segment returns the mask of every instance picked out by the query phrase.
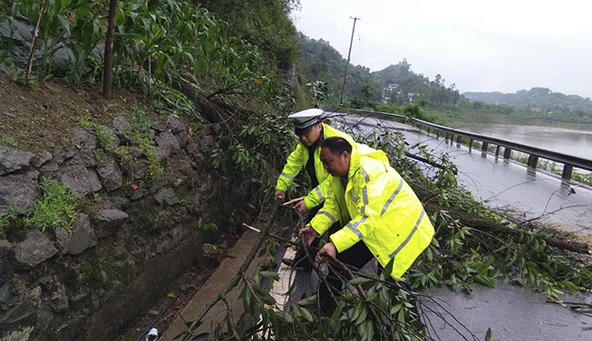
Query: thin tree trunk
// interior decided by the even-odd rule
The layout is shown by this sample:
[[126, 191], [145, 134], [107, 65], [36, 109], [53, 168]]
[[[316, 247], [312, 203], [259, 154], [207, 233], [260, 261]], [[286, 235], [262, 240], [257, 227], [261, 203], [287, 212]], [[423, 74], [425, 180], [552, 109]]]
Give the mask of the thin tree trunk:
[[[198, 43], [198, 26], [199, 10], [201, 6], [201, 3], [198, 2], [196, 5], [195, 24], [195, 33], [194, 52], [194, 62], [198, 61], [197, 60], [197, 56]], [[197, 79], [197, 74], [194, 74], [194, 78]]]
[[103, 79], [103, 97], [106, 99], [111, 99], [112, 93], [112, 58], [114, 35], [115, 22], [116, 16], [117, 4], [117, 0], [110, 0], [109, 4], [109, 8], [108, 27], [105, 46], [104, 62]]
[[48, 0], [45, 0], [42, 6], [36, 26], [30, 51], [27, 64], [27, 70], [25, 74], [25, 84], [28, 84], [29, 82], [30, 75], [32, 71], [33, 57], [36, 47], [38, 39], [41, 23], [44, 16]]

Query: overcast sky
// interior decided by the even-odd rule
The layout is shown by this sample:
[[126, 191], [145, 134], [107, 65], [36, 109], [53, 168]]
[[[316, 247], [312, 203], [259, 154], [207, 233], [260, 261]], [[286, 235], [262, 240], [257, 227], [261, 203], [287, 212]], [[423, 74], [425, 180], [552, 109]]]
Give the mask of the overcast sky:
[[459, 91], [499, 91], [509, 93], [534, 87], [547, 87], [556, 92], [592, 97], [592, 0], [564, 0], [560, 1], [538, 0], [498, 0], [494, 1], [468, 0], [300, 0], [301, 8], [291, 13], [297, 29], [311, 38], [326, 40], [346, 58], [350, 41], [353, 21], [350, 17], [361, 17], [356, 26], [350, 63], [368, 67], [373, 71], [379, 71], [406, 58], [415, 72], [433, 79], [439, 72], [449, 85], [455, 83]]

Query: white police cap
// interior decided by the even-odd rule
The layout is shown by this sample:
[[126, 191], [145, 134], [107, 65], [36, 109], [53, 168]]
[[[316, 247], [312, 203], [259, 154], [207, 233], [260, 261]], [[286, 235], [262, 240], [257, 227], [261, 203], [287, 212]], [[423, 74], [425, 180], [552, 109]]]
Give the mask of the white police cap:
[[311, 108], [291, 114], [289, 117], [293, 122], [295, 127], [295, 131], [297, 135], [302, 135], [306, 133], [316, 124], [321, 122], [324, 111], [320, 109], [316, 108]]

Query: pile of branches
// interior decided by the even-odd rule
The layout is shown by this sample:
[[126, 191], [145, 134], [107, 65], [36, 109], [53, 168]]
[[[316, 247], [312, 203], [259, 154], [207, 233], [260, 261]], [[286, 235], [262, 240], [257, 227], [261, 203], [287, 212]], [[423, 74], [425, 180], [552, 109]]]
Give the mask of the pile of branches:
[[[265, 288], [272, 281], [280, 280], [278, 274], [272, 271], [261, 271], [253, 279], [247, 276], [246, 271], [267, 240], [272, 239], [288, 244], [297, 245], [304, 248], [311, 261], [317, 250], [300, 243], [285, 239], [270, 232], [282, 206], [276, 205], [265, 227], [260, 230], [250, 227], [261, 234], [258, 240], [233, 279], [201, 312], [176, 339], [183, 340], [319, 340], [423, 340], [430, 337], [430, 328], [417, 329], [417, 318], [411, 309], [410, 298], [418, 294], [401, 287], [398, 282], [391, 279], [392, 262], [378, 275], [369, 274], [345, 264], [330, 256], [325, 256], [324, 264], [336, 273], [346, 285], [343, 294], [336, 296], [329, 290], [337, 304], [335, 309], [330, 315], [326, 315], [321, 311], [318, 297], [314, 295], [298, 301], [291, 301], [282, 308]], [[201, 325], [211, 308], [221, 301], [227, 306], [225, 323], [217, 325], [212, 331], [195, 335], [196, 331]], [[421, 295], [425, 298], [420, 306], [420, 310], [432, 312], [444, 321], [456, 319], [450, 314], [444, 315], [439, 311], [447, 311], [441, 304], [425, 295]], [[227, 295], [240, 284], [244, 285], [240, 295], [243, 302], [244, 311], [236, 322]], [[322, 267], [314, 265], [314, 270], [321, 280], [320, 284], [328, 287]], [[455, 325], [448, 323], [464, 339], [468, 333], [473, 340], [478, 340], [476, 336], [463, 326], [464, 332], [456, 329]], [[303, 227], [301, 218], [297, 227]], [[428, 318], [427, 323], [432, 325]]]
[[[445, 158], [438, 159], [439, 169], [428, 179], [415, 163], [396, 156], [405, 155], [406, 151], [401, 143], [390, 143], [394, 140], [382, 135], [381, 144], [365, 141], [387, 152], [397, 168], [410, 183], [424, 204], [424, 208], [431, 218], [437, 231], [434, 241], [409, 271], [407, 279], [414, 291], [422, 291], [445, 284], [455, 291], [471, 292], [474, 283], [493, 287], [496, 281], [507, 281], [545, 291], [551, 298], [557, 299], [562, 290], [592, 290], [592, 268], [572, 256], [577, 253], [588, 258], [591, 251], [586, 244], [562, 239], [548, 234], [530, 224], [522, 225], [484, 207], [473, 199], [467, 191], [450, 179], [449, 174], [455, 174], [455, 166]], [[266, 227], [262, 229], [260, 239], [232, 283], [208, 307], [220, 300], [224, 301], [228, 292], [239, 284], [244, 284], [241, 296], [245, 312], [234, 322], [228, 303], [227, 325], [221, 325], [207, 334], [201, 334], [202, 338], [242, 340], [246, 339], [261, 340], [339, 340], [343, 339], [378, 340], [417, 340], [434, 338], [431, 321], [425, 321], [429, 328], [419, 332], [413, 326], [414, 318], [409, 301], [411, 295], [422, 296], [420, 310], [438, 317], [458, 333], [459, 338], [477, 340], [476, 336], [464, 327], [436, 301], [425, 294], [411, 293], [389, 278], [389, 268], [376, 275], [365, 273], [332, 259], [325, 259], [327, 266], [333, 268], [346, 284], [342, 295], [334, 298], [338, 304], [335, 312], [329, 316], [324, 315], [319, 308], [316, 296], [297, 301], [291, 301], [280, 309], [264, 284], [279, 278], [274, 271], [264, 271], [250, 279], [245, 274], [246, 269], [267, 238], [290, 244], [294, 242], [272, 234], [269, 229], [277, 215], [277, 206]], [[181, 339], [190, 340], [207, 313], [207, 309], [190, 324]], [[328, 285], [323, 278], [326, 272], [315, 268], [321, 280], [319, 285]], [[311, 259], [317, 251], [308, 249]], [[434, 160], [434, 155], [424, 155], [427, 159]], [[485, 339], [492, 337], [490, 330]]]

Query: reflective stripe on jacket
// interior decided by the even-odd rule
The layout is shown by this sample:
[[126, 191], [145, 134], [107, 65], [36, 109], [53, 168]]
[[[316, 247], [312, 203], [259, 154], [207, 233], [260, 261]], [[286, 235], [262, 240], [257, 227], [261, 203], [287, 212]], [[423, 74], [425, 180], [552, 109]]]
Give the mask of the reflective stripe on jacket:
[[[275, 189], [278, 190], [286, 191], [289, 186], [297, 175], [306, 165], [309, 155], [308, 148], [302, 142], [298, 142], [295, 150], [289, 155], [286, 163], [277, 181]], [[316, 177], [319, 185], [311, 190], [304, 199], [307, 208], [312, 208], [320, 204], [327, 198], [326, 187], [323, 183], [329, 177], [329, 173], [325, 170], [320, 158], [320, 147], [314, 151], [314, 165]], [[323, 123], [323, 131], [321, 139], [337, 136], [342, 137], [352, 144], [355, 144], [351, 136], [332, 127]]]
[[375, 150], [363, 144], [359, 144], [352, 149], [347, 186], [344, 190], [340, 177], [330, 177], [331, 193], [322, 210], [311, 220], [311, 226], [321, 235], [331, 226], [334, 217], [342, 217], [343, 221], [350, 221], [343, 228], [330, 236], [338, 252], [342, 252], [360, 241], [364, 242], [383, 267], [394, 257], [392, 277], [400, 278], [429, 244], [434, 234], [434, 229], [421, 203], [411, 188], [390, 165], [384, 152]]

